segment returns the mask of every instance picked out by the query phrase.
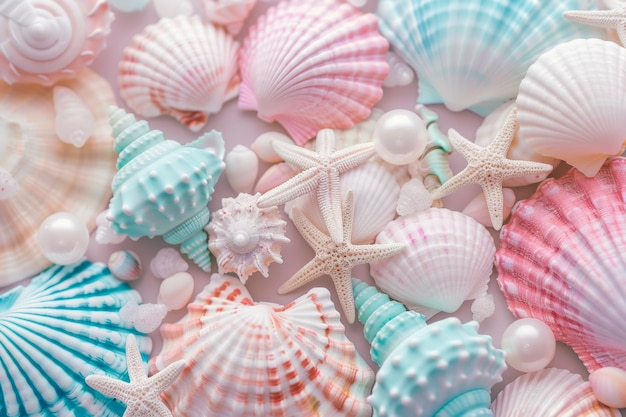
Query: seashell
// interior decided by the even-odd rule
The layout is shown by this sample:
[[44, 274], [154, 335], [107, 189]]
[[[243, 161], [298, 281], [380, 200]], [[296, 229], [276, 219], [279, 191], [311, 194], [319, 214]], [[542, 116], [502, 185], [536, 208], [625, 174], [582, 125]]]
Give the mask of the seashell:
[[[507, 117], [515, 105], [515, 100], [510, 100], [495, 108], [484, 120], [476, 131], [475, 143], [481, 146], [487, 147], [493, 140], [501, 130]], [[539, 162], [550, 164], [555, 168], [559, 165], [560, 160], [553, 157], [544, 156], [530, 149], [527, 142], [519, 140], [519, 128], [518, 126], [517, 133], [512, 142], [507, 153], [506, 157], [510, 159]], [[503, 181], [503, 185], [513, 187], [537, 183], [537, 179], [536, 175], [530, 175], [528, 176], [516, 177], [508, 178]]]
[[621, 408], [626, 408], [626, 370], [614, 367], [604, 367], [596, 370], [589, 375], [589, 381], [592, 390], [598, 401], [610, 407]]
[[191, 0], [182, 0], [178, 1], [164, 0], [153, 0], [154, 6], [157, 13], [160, 18], [174, 18], [178, 16], [191, 16], [194, 11], [193, 5]]
[[424, 184], [423, 179], [419, 178], [413, 178], [402, 185], [396, 206], [396, 211], [399, 216], [407, 216], [431, 207], [433, 203], [432, 195], [431, 194]]
[[157, 329], [161, 324], [168, 312], [167, 306], [163, 304], [153, 304], [151, 303], [139, 304], [135, 301], [128, 301], [119, 311], [119, 317], [123, 320], [132, 325], [138, 332], [145, 333], [150, 333]]
[[185, 272], [179, 272], [163, 280], [159, 288], [158, 303], [166, 306], [168, 310], [178, 310], [184, 307], [188, 304], [192, 297], [194, 286], [194, 278], [189, 274]]
[[371, 395], [368, 399], [374, 408], [374, 415], [390, 417], [471, 416], [489, 416], [490, 388], [502, 379], [501, 375], [506, 368], [503, 351], [495, 348], [490, 336], [478, 334], [478, 323], [474, 322], [463, 324], [456, 318], [449, 318], [427, 325], [424, 316], [414, 311], [407, 311], [404, 306], [357, 279], [353, 279], [355, 302], [359, 320], [364, 326], [364, 334], [371, 347], [370, 351], [373, 361], [380, 365]]
[[626, 109], [626, 99], [622, 93], [626, 88], [623, 70], [626, 66], [626, 50], [614, 43], [597, 39], [581, 39], [560, 45], [543, 54], [529, 69], [521, 85], [517, 100], [519, 127], [519, 140], [538, 153], [564, 160], [588, 176], [594, 176], [608, 157], [622, 153], [625, 145], [626, 120], [623, 116]]
[[[93, 263], [85, 260], [69, 267], [53, 266], [32, 279], [28, 286], [18, 286], [0, 295], [1, 314], [0, 319], [0, 382], [2, 389], [0, 400], [0, 414], [9, 417], [48, 416], [122, 416], [125, 406], [90, 388], [83, 380], [87, 375], [97, 372], [105, 372], [119, 378], [126, 378], [125, 344], [126, 336], [135, 332], [117, 318], [117, 308], [127, 302], [140, 300], [140, 295], [126, 284], [116, 280], [102, 263]], [[151, 349], [151, 339], [144, 336], [137, 336], [141, 352], [147, 356]]]
[[75, 77], [78, 70], [92, 63], [105, 44], [113, 17], [106, 0], [84, 0], [80, 1], [46, 0], [29, 1], [17, 0], [5, 0], [0, 11], [0, 39], [2, 39], [0, 58], [0, 75], [6, 83], [33, 83], [49, 86], [62, 79]]
[[114, 147], [119, 156], [117, 165], [119, 169], [112, 182], [113, 197], [110, 203], [109, 216], [114, 230], [134, 238], [160, 236], [169, 244], [181, 244], [181, 251], [188, 256], [204, 271], [210, 270], [210, 256], [207, 245], [208, 238], [203, 229], [209, 221], [210, 213], [207, 206], [215, 185], [225, 165], [222, 160], [224, 143], [219, 132], [212, 131], [183, 146], [173, 140], [165, 140], [162, 132], [150, 129], [146, 121], [136, 121], [134, 114], [126, 113], [123, 109], [112, 107], [110, 111], [110, 123], [115, 140]]
[[198, 16], [187, 17], [180, 16], [172, 19], [161, 19], [158, 23], [147, 26], [140, 34], [136, 35], [125, 49], [119, 67], [118, 81], [122, 98], [135, 113], [145, 117], [153, 117], [166, 114], [174, 117], [193, 131], [198, 131], [204, 126], [210, 114], [218, 112], [224, 103], [237, 95], [239, 82], [237, 71], [237, 57], [239, 44], [225, 31], [210, 24], [204, 24]]
[[495, 246], [493, 239], [487, 229], [471, 218], [458, 212], [442, 208], [430, 208], [408, 216], [399, 218], [388, 224], [377, 236], [376, 243], [383, 244], [393, 242], [405, 242], [405, 248], [396, 255], [370, 263], [370, 272], [378, 287], [392, 297], [430, 318], [439, 311], [451, 313], [457, 310], [465, 300], [474, 299], [486, 294], [487, 288], [492, 271]]
[[102, 245], [109, 244], [118, 244], [126, 240], [127, 236], [123, 234], [119, 234], [114, 231], [111, 226], [111, 222], [106, 218], [108, 214], [108, 209], [101, 212], [96, 218], [96, 222], [97, 228], [95, 234], [95, 239], [98, 243]]
[[548, 368], [539, 371], [523, 374], [507, 385], [499, 394], [491, 406], [494, 417], [520, 417], [531, 416], [554, 417], [620, 417], [619, 411], [602, 405], [594, 395], [588, 382], [584, 381], [581, 376], [562, 369]]
[[496, 253], [496, 263], [499, 284], [505, 296], [509, 308], [516, 317], [532, 317], [545, 322], [553, 331], [556, 339], [571, 346], [590, 372], [601, 367], [613, 367], [626, 368], [626, 332], [621, 319], [626, 313], [621, 301], [626, 295], [626, 284], [623, 272], [626, 267], [626, 243], [624, 239], [626, 220], [624, 197], [626, 193], [626, 158], [610, 158], [594, 178], [588, 178], [573, 168], [560, 178], [545, 180], [531, 198], [517, 203], [509, 221], [500, 234], [500, 246]]
[[209, 234], [209, 248], [217, 260], [219, 273], [233, 272], [245, 283], [250, 275], [257, 271], [267, 278], [268, 274], [268, 267], [272, 262], [283, 263], [280, 255], [283, 245], [290, 241], [285, 235], [287, 222], [281, 219], [278, 207], [258, 208], [257, 203], [260, 193], [253, 195], [241, 193], [235, 198], [222, 198], [222, 208], [213, 213], [213, 218], [207, 227]]
[[386, 60], [389, 66], [389, 72], [383, 83], [383, 87], [394, 87], [405, 86], [411, 84], [415, 77], [414, 73], [410, 66], [406, 64], [398, 54], [393, 51], [388, 51], [386, 55]]
[[163, 279], [167, 278], [177, 273], [187, 271], [189, 267], [187, 263], [182, 257], [178, 251], [172, 248], [161, 248], [150, 262], [150, 270], [155, 277]]
[[210, 21], [217, 25], [225, 26], [228, 32], [234, 35], [239, 34], [244, 22], [256, 4], [258, 0], [203, 0], [205, 16]]
[[89, 108], [81, 98], [75, 92], [68, 88], [58, 85], [53, 88], [53, 94], [54, 106], [56, 114], [56, 134], [63, 142], [71, 144], [77, 147], [82, 147], [88, 139], [93, 134], [95, 120], [93, 115]]
[[186, 359], [187, 364], [180, 377], [162, 395], [162, 399], [176, 416], [212, 417], [223, 416], [235, 417], [344, 416], [371, 416], [371, 408], [365, 399], [374, 381], [374, 373], [360, 357], [354, 346], [343, 333], [345, 329], [326, 289], [317, 287], [285, 306], [269, 303], [255, 303], [242, 283], [237, 278], [213, 274], [211, 281], [188, 307], [188, 314], [179, 323], [162, 325], [163, 350], [149, 362], [152, 373], [179, 359]]
[[254, 193], [264, 193], [274, 188], [290, 179], [300, 172], [299, 169], [288, 163], [284, 162], [280, 162], [271, 166], [262, 174], [254, 188]]
[[242, 81], [238, 104], [240, 109], [257, 111], [258, 117], [268, 122], [277, 121], [285, 128], [296, 144], [302, 145], [324, 128], [348, 128], [369, 116], [372, 106], [382, 98], [382, 83], [388, 72], [388, 67], [385, 58], [389, 43], [378, 33], [376, 17], [372, 14], [364, 14], [351, 5], [330, 0], [291, 0], [281, 2], [267, 11], [249, 30], [241, 48], [240, 65]]
[[123, 281], [132, 281], [140, 279], [143, 275], [143, 270], [141, 262], [137, 254], [129, 250], [121, 250], [112, 253], [109, 258], [107, 265], [113, 275], [117, 278]]
[[377, 11], [381, 33], [390, 41], [394, 49], [418, 74], [418, 102], [424, 104], [443, 103], [452, 111], [471, 110], [483, 116], [487, 114], [500, 103], [516, 96], [519, 85], [526, 71], [539, 55], [559, 43], [583, 37], [604, 37], [601, 30], [572, 23], [562, 17], [563, 12], [570, 10], [588, 10], [596, 8], [593, 0], [568, 0], [544, 3], [529, 1], [504, 2], [497, 0], [455, 0], [444, 2], [437, 0], [380, 0]]
[[0, 200], [5, 200], [10, 198], [16, 195], [19, 191], [19, 185], [15, 179], [10, 172], [0, 168]]
[[50, 262], [41, 251], [37, 239], [37, 232], [44, 219], [56, 212], [71, 212], [92, 231], [95, 227], [95, 218], [106, 205], [110, 196], [110, 185], [115, 172], [115, 158], [106, 107], [116, 101], [107, 82], [97, 74], [87, 69], [82, 69], [73, 80], [61, 81], [57, 84], [70, 88], [81, 97], [95, 117], [95, 128], [92, 137], [81, 149], [61, 142], [56, 136], [52, 89], [41, 86], [17, 84], [10, 86], [0, 82], [0, 167], [9, 172], [20, 186], [20, 191], [8, 200], [0, 200], [0, 218], [3, 226], [0, 235], [0, 286], [5, 286], [36, 274], [48, 266]]
[[[490, 216], [484, 193], [480, 193], [475, 197], [463, 208], [462, 213], [472, 218], [485, 227], [492, 227]], [[513, 207], [516, 201], [516, 197], [514, 191], [509, 188], [502, 188], [503, 196], [503, 213], [502, 217], [505, 221], [510, 214]]]
[[271, 131], [263, 133], [256, 138], [251, 145], [251, 149], [255, 152], [259, 159], [265, 162], [271, 163], [275, 163], [283, 161], [282, 157], [276, 153], [271, 143], [274, 139], [286, 143], [293, 144], [293, 141], [288, 136], [279, 132]]
[[248, 193], [252, 191], [258, 174], [259, 166], [259, 159], [254, 151], [242, 145], [236, 145], [226, 156], [224, 160], [225, 164], [225, 172], [227, 181], [235, 193]]
[[116, 10], [124, 13], [128, 13], [137, 12], [143, 10], [150, 2], [150, 0], [107, 0], [109, 4], [112, 8]]

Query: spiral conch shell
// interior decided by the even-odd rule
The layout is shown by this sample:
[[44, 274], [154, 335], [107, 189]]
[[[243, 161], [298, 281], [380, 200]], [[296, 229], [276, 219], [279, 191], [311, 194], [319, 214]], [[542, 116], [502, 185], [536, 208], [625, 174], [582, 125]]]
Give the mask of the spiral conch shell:
[[93, 133], [95, 121], [94, 116], [85, 103], [72, 89], [59, 85], [54, 87], [53, 92], [54, 105], [56, 113], [56, 133], [62, 141], [73, 145], [81, 148]]

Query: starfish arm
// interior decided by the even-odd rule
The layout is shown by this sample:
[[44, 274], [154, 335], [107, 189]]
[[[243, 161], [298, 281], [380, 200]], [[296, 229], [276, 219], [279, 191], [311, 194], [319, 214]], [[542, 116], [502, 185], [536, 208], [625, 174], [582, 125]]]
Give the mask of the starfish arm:
[[531, 161], [505, 159], [506, 166], [503, 178], [512, 178], [531, 175], [536, 175], [536, 182], [543, 180], [553, 169], [553, 166], [549, 164]]
[[337, 243], [341, 242], [342, 238], [342, 232], [344, 228], [342, 221], [341, 192], [341, 186], [338, 172], [332, 169], [329, 174], [322, 177], [320, 180], [317, 192], [317, 196], [319, 207], [327, 229], [332, 240]]
[[287, 181], [261, 195], [257, 201], [258, 208], [266, 208], [279, 205], [292, 200], [317, 188], [320, 180], [320, 170], [311, 168], [301, 172]]
[[503, 222], [503, 197], [502, 184], [491, 183], [489, 184], [481, 184], [486, 201], [492, 225], [495, 230], [500, 230]]
[[126, 342], [126, 356], [128, 373], [130, 378], [131, 383], [147, 379], [142, 358], [134, 334], [128, 334]]
[[358, 166], [362, 164], [374, 156], [376, 153], [373, 142], [367, 142], [369, 143], [358, 144], [339, 150], [331, 154], [332, 163], [338, 170], [341, 173]]
[[164, 405], [159, 399], [158, 402], [151, 402], [147, 403], [143, 401], [137, 401], [127, 406], [126, 410], [123, 416], [124, 417], [146, 416], [147, 415], [155, 417], [172, 417], [172, 414], [165, 404]]
[[354, 323], [356, 317], [355, 304], [352, 285], [351, 268], [339, 271], [335, 271], [330, 275], [332, 279], [339, 301], [341, 307], [347, 321], [350, 324]]
[[351, 242], [352, 230], [353, 226], [354, 210], [354, 195], [352, 190], [348, 190], [344, 201], [343, 208], [342, 220], [343, 226], [343, 242]]
[[181, 359], [168, 365], [166, 368], [153, 375], [149, 378], [149, 382], [154, 388], [158, 394], [164, 391], [176, 380], [183, 370], [185, 366], [186, 362], [184, 359]]
[[280, 141], [272, 141], [272, 147], [278, 155], [282, 157], [285, 161], [304, 170], [319, 166], [320, 160], [318, 152], [307, 149], [297, 145]]
[[621, 24], [617, 26], [616, 31], [622, 46], [626, 46], [626, 18]]
[[470, 141], [464, 137], [455, 130], [451, 128], [448, 132], [448, 137], [452, 145], [454, 150], [459, 152], [468, 162], [474, 159], [474, 155], [479, 155], [486, 150], [485, 148], [474, 143]]
[[304, 239], [313, 249], [317, 253], [325, 249], [332, 240], [329, 236], [325, 234], [316, 227], [306, 218], [298, 208], [294, 207], [292, 213], [294, 224], [299, 233]]
[[472, 167], [468, 166], [448, 180], [443, 184], [439, 187], [432, 191], [431, 195], [434, 200], [440, 199], [469, 184], [475, 183], [478, 175], [478, 171]]
[[564, 12], [563, 15], [568, 20], [593, 26], [607, 28], [616, 28], [626, 22], [626, 9], [612, 9], [608, 10], [573, 10]]
[[509, 113], [496, 137], [487, 148], [496, 154], [506, 157], [509, 149], [518, 129], [517, 108], [514, 106]]
[[405, 245], [404, 243], [390, 243], [388, 244], [351, 245], [349, 247], [349, 259], [352, 266], [373, 262], [382, 259], [392, 256], [404, 249]]
[[336, 139], [335, 134], [333, 130], [327, 128], [319, 131], [316, 136], [315, 145], [316, 152], [329, 155], [336, 150]]
[[278, 294], [286, 294], [326, 274], [326, 263], [316, 257], [310, 261], [298, 271], [287, 281], [278, 288]]
[[132, 398], [131, 385], [125, 382], [101, 375], [88, 375], [85, 379], [86, 383], [92, 388], [105, 395], [106, 396], [114, 398], [124, 403], [129, 402]]

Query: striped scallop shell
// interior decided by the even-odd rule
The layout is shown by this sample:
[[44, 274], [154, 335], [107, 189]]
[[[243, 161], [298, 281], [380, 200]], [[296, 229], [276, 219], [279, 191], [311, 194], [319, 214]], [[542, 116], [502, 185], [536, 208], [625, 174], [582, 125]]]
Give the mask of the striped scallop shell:
[[559, 45], [542, 55], [530, 68], [521, 84], [517, 100], [519, 127], [519, 140], [534, 151], [544, 155], [564, 160], [588, 176], [594, 176], [608, 157], [622, 153], [626, 142], [626, 93], [626, 50], [612, 42], [595, 39], [580, 39]]
[[235, 97], [238, 91], [239, 79], [237, 72], [237, 57], [239, 45], [225, 30], [208, 23], [203, 23], [198, 16], [179, 16], [175, 18], [164, 18], [157, 23], [146, 27], [143, 32], [135, 36], [124, 50], [124, 54], [120, 63], [118, 79], [121, 95], [132, 111], [145, 117], [153, 117], [165, 114], [175, 117], [193, 131], [198, 131], [204, 126], [210, 114], [217, 113], [225, 102]]
[[242, 283], [236, 278], [214, 274], [210, 283], [188, 307], [188, 315], [175, 324], [165, 324], [161, 328], [164, 343], [162, 352], [150, 361], [152, 373], [179, 359], [187, 359], [187, 364], [180, 377], [162, 394], [162, 398], [176, 416], [223, 417], [370, 416], [371, 408], [366, 399], [374, 382], [374, 374], [359, 356], [354, 346], [344, 335], [344, 327], [326, 289], [317, 287], [285, 306], [269, 303], [255, 303]]
[[[54, 266], [33, 279], [27, 287], [16, 287], [0, 296], [0, 384], [2, 388], [0, 399], [0, 415], [11, 417], [44, 416], [121, 416], [126, 408], [122, 404], [95, 391], [85, 383], [84, 378], [93, 373], [105, 373], [120, 379], [127, 378], [125, 343], [127, 335], [135, 332], [119, 318], [118, 310], [128, 302], [141, 302], [139, 294], [113, 277], [103, 263], [82, 262], [68, 267]], [[138, 336], [140, 350], [145, 356], [151, 352], [151, 341], [148, 337]]]
[[552, 417], [617, 417], [621, 416], [618, 410], [611, 408], [600, 403], [593, 393], [589, 382], [583, 380], [581, 376], [568, 371], [554, 368], [548, 368], [522, 375], [506, 386], [499, 394], [491, 406], [494, 417], [527, 417], [531, 416]]
[[333, 0], [286, 0], [268, 10], [249, 30], [241, 48], [240, 65], [242, 81], [238, 104], [240, 109], [257, 111], [258, 117], [269, 122], [276, 121], [283, 125], [294, 141], [301, 145], [313, 137], [323, 128], [348, 128], [369, 116], [372, 106], [382, 98], [382, 83], [388, 72], [388, 65], [384, 59], [389, 43], [378, 33], [376, 16], [369, 14], [364, 14], [350, 4]]
[[454, 312], [460, 307], [464, 300], [475, 299], [486, 295], [487, 288], [492, 271], [495, 246], [493, 239], [487, 229], [473, 219], [461, 213], [443, 208], [430, 208], [408, 216], [402, 216], [390, 223], [377, 235], [376, 244], [396, 242], [405, 243], [405, 248], [398, 254], [370, 264], [370, 272], [377, 286], [392, 297], [430, 318], [439, 311]]
[[549, 179], [543, 182], [531, 198], [517, 203], [508, 224], [503, 227], [496, 256], [499, 284], [505, 296], [509, 308], [516, 317], [531, 317], [544, 321], [553, 331], [556, 339], [571, 346], [589, 370], [610, 366], [626, 369], [626, 327], [622, 324], [626, 311], [623, 301], [626, 297], [626, 204], [626, 158], [616, 157], [609, 160], [594, 178], [588, 178], [573, 168], [559, 179]]

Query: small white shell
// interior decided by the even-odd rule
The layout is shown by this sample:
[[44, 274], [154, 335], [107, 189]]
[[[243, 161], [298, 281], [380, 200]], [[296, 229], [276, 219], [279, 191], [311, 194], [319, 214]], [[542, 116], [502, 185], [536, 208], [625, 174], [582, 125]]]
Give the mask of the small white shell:
[[[491, 227], [492, 225], [484, 193], [480, 193], [469, 202], [462, 211], [462, 213], [472, 218], [481, 224], [487, 227]], [[503, 188], [503, 219], [507, 219], [511, 212], [513, 205], [515, 204], [516, 198], [514, 191], [509, 188]]]
[[0, 200], [5, 200], [17, 194], [19, 190], [19, 186], [17, 182], [10, 172], [0, 168]]
[[189, 267], [188, 263], [183, 258], [178, 250], [169, 247], [160, 249], [150, 263], [150, 269], [153, 275], [158, 278], [164, 279], [177, 273], [187, 271]]
[[599, 401], [608, 406], [616, 408], [626, 408], [626, 370], [615, 367], [607, 367], [598, 369], [590, 374], [589, 379], [592, 390]]
[[251, 145], [251, 149], [255, 152], [260, 160], [270, 163], [276, 163], [284, 160], [276, 153], [271, 144], [272, 141], [277, 140], [287, 143], [292, 144], [294, 143], [289, 136], [279, 132], [269, 131], [258, 136]]
[[[244, 22], [256, 4], [257, 0], [204, 0], [204, 5], [205, 15], [208, 20], [218, 25], [225, 26], [228, 31], [235, 35], [239, 33], [242, 27]], [[163, 0], [169, 2], [170, 0]]]
[[193, 6], [190, 0], [153, 0], [154, 6], [159, 17], [164, 18], [173, 18], [177, 16], [190, 16], [193, 12]]
[[237, 193], [248, 193], [252, 192], [255, 183], [259, 168], [259, 159], [254, 151], [242, 145], [236, 145], [225, 157], [224, 161], [226, 166], [224, 171], [228, 182], [232, 189]]
[[134, 301], [128, 301], [119, 311], [119, 315], [121, 319], [133, 325], [136, 330], [143, 333], [149, 333], [157, 329], [167, 314], [168, 310], [166, 306], [162, 304], [155, 304], [149, 303], [139, 304]]
[[422, 178], [417, 177], [410, 180], [403, 184], [401, 188], [396, 207], [396, 211], [398, 215], [403, 216], [410, 215], [418, 211], [424, 210], [432, 206], [433, 202], [432, 196], [430, 192], [425, 186]]
[[189, 273], [183, 272], [179, 272], [163, 280], [160, 286], [157, 302], [166, 306], [167, 306], [168, 310], [177, 310], [186, 306], [191, 299], [194, 288], [194, 278]]
[[395, 51], [388, 51], [386, 55], [386, 60], [389, 66], [389, 73], [383, 82], [383, 87], [396, 87], [408, 85], [413, 82], [415, 76], [411, 67], [403, 61], [401, 57]]
[[108, 210], [103, 210], [96, 218], [97, 229], [95, 233], [95, 239], [98, 243], [102, 245], [109, 244], [118, 244], [124, 241], [127, 237], [127, 235], [119, 234], [112, 229], [111, 225], [111, 221], [107, 219]]
[[143, 270], [141, 262], [137, 254], [129, 250], [121, 250], [112, 253], [109, 258], [107, 265], [113, 275], [117, 278], [123, 281], [131, 281], [140, 279], [143, 274]]
[[93, 133], [95, 126], [95, 120], [93, 114], [82, 99], [72, 90], [69, 88], [58, 85], [53, 88], [53, 98], [56, 115], [56, 132], [59, 138], [64, 142], [81, 148]]

